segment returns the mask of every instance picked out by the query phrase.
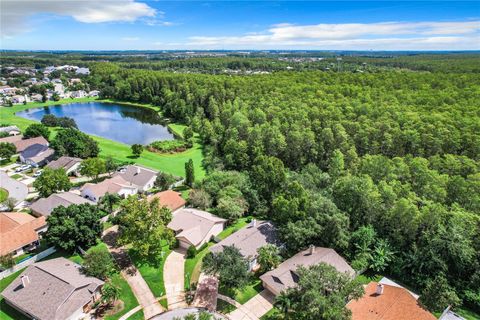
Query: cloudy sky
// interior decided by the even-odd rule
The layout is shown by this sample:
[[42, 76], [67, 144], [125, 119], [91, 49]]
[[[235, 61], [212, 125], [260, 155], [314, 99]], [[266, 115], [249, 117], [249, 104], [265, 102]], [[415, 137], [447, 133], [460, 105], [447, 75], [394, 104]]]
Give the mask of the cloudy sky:
[[426, 1], [422, 2], [406, 1], [339, 1], [335, 2], [315, 1], [168, 1], [114, 0], [0, 0], [1, 30], [1, 49], [65, 50], [206, 49], [291, 49], [346, 50], [480, 50], [480, 1]]

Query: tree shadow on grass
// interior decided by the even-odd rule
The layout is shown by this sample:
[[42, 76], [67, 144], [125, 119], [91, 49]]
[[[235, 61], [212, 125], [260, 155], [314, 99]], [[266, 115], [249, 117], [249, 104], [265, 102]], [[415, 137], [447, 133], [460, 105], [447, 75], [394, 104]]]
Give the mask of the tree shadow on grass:
[[[0, 302], [0, 310], [5, 314], [11, 319], [18, 320], [28, 320], [29, 318], [24, 315], [11, 306], [3, 299]], [[9, 319], [9, 318], [4, 319], [7, 320]]]

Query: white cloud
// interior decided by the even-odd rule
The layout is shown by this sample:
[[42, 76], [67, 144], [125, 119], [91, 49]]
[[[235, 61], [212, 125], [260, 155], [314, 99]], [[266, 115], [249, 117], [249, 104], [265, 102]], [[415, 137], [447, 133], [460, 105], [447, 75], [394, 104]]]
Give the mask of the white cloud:
[[31, 17], [38, 14], [51, 14], [63, 16], [71, 16], [76, 20], [83, 23], [122, 22], [132, 22], [142, 18], [152, 18], [161, 13], [144, 3], [137, 2], [134, 0], [1, 0], [1, 32], [3, 36], [9, 36], [31, 30], [27, 20]]
[[271, 48], [340, 49], [350, 49], [365, 50], [369, 49], [386, 50], [434, 50], [455, 49], [459, 50], [476, 49], [480, 48], [480, 21], [451, 22], [419, 22], [413, 23], [401, 22], [361, 23], [333, 24], [297, 25], [285, 23], [274, 25], [262, 33], [247, 34], [236, 36], [198, 36], [190, 37], [189, 46], [207, 48], [250, 48], [267, 49]]

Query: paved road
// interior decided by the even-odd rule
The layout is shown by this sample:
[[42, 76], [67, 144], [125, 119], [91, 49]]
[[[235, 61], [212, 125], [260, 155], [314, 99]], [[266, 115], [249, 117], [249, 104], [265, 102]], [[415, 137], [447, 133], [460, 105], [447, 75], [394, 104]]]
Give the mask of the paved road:
[[164, 311], [161, 305], [156, 299], [140, 273], [131, 262], [126, 252], [123, 248], [116, 245], [116, 239], [118, 230], [118, 226], [114, 226], [104, 231], [103, 235], [103, 239], [112, 255], [120, 266], [122, 275], [128, 283], [139, 303], [143, 309], [145, 319], [149, 319], [154, 316], [163, 312]]
[[175, 249], [168, 255], [164, 265], [164, 280], [168, 305], [169, 310], [187, 307], [185, 300], [184, 281], [185, 250], [181, 249]]

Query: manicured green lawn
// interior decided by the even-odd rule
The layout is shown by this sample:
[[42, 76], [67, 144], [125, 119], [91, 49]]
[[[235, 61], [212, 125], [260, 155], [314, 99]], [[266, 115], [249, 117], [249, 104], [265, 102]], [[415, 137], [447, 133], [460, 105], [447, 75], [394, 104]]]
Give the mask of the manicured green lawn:
[[23, 176], [19, 174], [15, 174], [10, 177], [17, 180], [23, 178]]
[[261, 317], [260, 316], [260, 320], [264, 320], [277, 319], [277, 315], [280, 315], [281, 312], [276, 308], [275, 307], [271, 309], [265, 314]]
[[260, 279], [256, 277], [252, 277], [250, 281], [244, 288], [232, 290], [228, 288], [220, 287], [219, 292], [224, 295], [228, 296], [234, 299], [241, 304], [243, 304], [262, 291], [263, 289]]
[[[7, 304], [1, 296], [0, 297], [0, 319], [5, 320], [20, 320], [29, 319], [23, 315]], [[1, 292], [23, 272], [24, 270], [22, 269], [11, 275], [1, 280], [0, 281], [0, 292]]]
[[123, 309], [117, 313], [113, 315], [109, 315], [104, 318], [106, 320], [116, 320], [118, 319], [132, 309], [138, 306], [138, 302], [126, 280], [118, 273], [111, 277], [112, 284], [120, 288], [120, 294], [119, 299], [123, 301], [124, 305]]
[[165, 246], [163, 259], [159, 259], [158, 265], [152, 265], [151, 263], [142, 261], [135, 255], [133, 251], [129, 252], [130, 257], [144, 279], [147, 283], [150, 289], [156, 298], [163, 296], [166, 292], [164, 282], [163, 274], [164, 264], [166, 259], [168, 255], [171, 251], [168, 246]]
[[9, 192], [5, 189], [4, 188], [0, 188], [0, 202], [2, 202], [8, 199]]
[[[170, 173], [174, 175], [184, 177], [185, 175], [184, 164], [190, 159], [194, 161], [195, 177], [198, 180], [204, 179], [205, 171], [202, 165], [203, 160], [202, 147], [197, 135], [195, 135], [195, 141], [193, 147], [183, 152], [172, 154], [162, 154], [150, 152], [145, 150], [139, 158], [131, 158], [132, 155], [130, 146], [125, 144], [96, 136], [92, 136], [99, 144], [101, 150], [100, 157], [105, 158], [109, 156], [119, 161], [126, 162], [134, 162], [150, 168]], [[35, 121], [22, 118], [15, 115], [16, 112], [22, 111], [31, 108], [70, 103], [87, 102], [95, 101], [95, 98], [84, 98], [80, 99], [63, 99], [57, 102], [49, 101], [46, 103], [29, 103], [26, 105], [16, 105], [12, 107], [4, 107], [0, 108], [0, 124], [12, 124], [16, 125], [23, 130]], [[136, 106], [157, 109], [159, 108], [149, 105], [145, 105], [107, 100], [97, 100], [100, 102], [114, 102]], [[183, 131], [184, 125], [178, 124], [170, 124], [171, 130], [177, 133]], [[51, 139], [56, 133], [56, 129], [53, 129]]]
[[222, 240], [226, 238], [233, 233], [237, 231], [248, 224], [251, 217], [244, 217], [239, 219], [233, 224], [224, 229], [217, 237], [218, 238]]
[[186, 259], [185, 261], [184, 270], [185, 282], [184, 280], [185, 289], [189, 290], [191, 283], [197, 283], [200, 275], [201, 267], [201, 262], [204, 257], [209, 251], [209, 247], [213, 246], [215, 243], [210, 242], [203, 250], [197, 253], [195, 257]]
[[140, 310], [136, 312], [127, 319], [129, 320], [143, 320], [144, 318], [144, 314], [143, 310]]
[[217, 311], [224, 314], [227, 314], [235, 310], [236, 308], [235, 306], [223, 300], [219, 299], [217, 299]]

